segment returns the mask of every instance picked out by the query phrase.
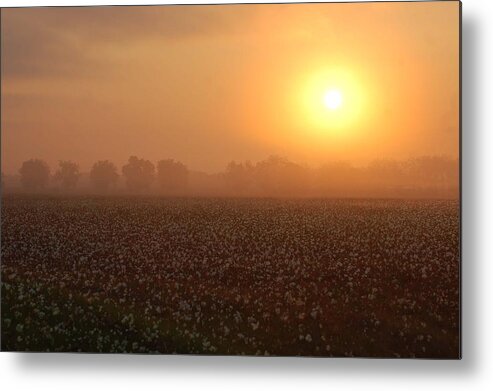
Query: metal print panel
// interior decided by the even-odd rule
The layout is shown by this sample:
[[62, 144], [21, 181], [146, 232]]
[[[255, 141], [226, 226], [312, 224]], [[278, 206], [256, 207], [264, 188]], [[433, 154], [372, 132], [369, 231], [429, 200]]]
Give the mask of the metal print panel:
[[2, 143], [1, 268], [1, 350], [7, 351], [74, 352], [460, 359], [460, 3], [455, 1], [415, 2], [43, 8], [1, 9], [1, 139]]

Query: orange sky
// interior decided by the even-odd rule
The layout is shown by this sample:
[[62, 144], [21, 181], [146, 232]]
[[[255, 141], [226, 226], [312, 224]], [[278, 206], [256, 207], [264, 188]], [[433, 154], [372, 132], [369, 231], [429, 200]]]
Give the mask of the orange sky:
[[[194, 170], [221, 171], [229, 160], [260, 160], [274, 153], [313, 166], [332, 160], [348, 160], [361, 165], [374, 158], [403, 159], [419, 155], [439, 155], [458, 156], [459, 124], [459, 2], [387, 3], [123, 7], [2, 9], [2, 129], [2, 172], [15, 174], [24, 160], [35, 157], [45, 159], [53, 168], [58, 160], [75, 160], [87, 172], [95, 160], [110, 159], [120, 166], [132, 154], [155, 161], [168, 157], [180, 160]], [[339, 89], [344, 97], [341, 108], [331, 113], [323, 104], [323, 95], [329, 87]]]

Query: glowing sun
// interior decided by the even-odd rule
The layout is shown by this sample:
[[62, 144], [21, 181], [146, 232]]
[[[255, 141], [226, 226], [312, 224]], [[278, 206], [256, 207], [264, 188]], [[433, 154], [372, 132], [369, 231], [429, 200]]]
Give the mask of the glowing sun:
[[327, 91], [326, 91], [323, 98], [324, 103], [327, 108], [331, 110], [335, 110], [339, 108], [342, 105], [343, 99], [342, 95], [340, 91], [336, 89], [332, 89]]
[[293, 118], [299, 128], [305, 134], [308, 129], [318, 140], [324, 139], [333, 140], [337, 138], [353, 138], [359, 130], [367, 122], [362, 122], [363, 116], [368, 119], [367, 98], [368, 85], [358, 74], [348, 67], [335, 68], [315, 70], [300, 76], [293, 89], [293, 107], [298, 105], [299, 111], [293, 110]]

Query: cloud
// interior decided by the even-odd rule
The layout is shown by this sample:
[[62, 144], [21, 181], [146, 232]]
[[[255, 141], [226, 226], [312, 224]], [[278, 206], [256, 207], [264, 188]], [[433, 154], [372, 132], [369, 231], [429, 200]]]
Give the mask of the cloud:
[[67, 76], [84, 73], [105, 65], [105, 59], [92, 55], [91, 49], [100, 45], [125, 45], [142, 41], [154, 40], [173, 41], [188, 39], [202, 39], [223, 34], [241, 33], [246, 22], [255, 16], [256, 6], [250, 6], [239, 13], [237, 6], [178, 6], [130, 7], [67, 7], [2, 9], [2, 76], [6, 78], [15, 77], [29, 78]]

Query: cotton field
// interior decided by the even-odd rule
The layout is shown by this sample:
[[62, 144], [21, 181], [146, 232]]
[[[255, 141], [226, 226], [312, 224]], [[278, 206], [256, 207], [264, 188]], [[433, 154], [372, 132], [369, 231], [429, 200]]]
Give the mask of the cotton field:
[[459, 357], [459, 201], [283, 199], [234, 199], [125, 197], [113, 198], [7, 196], [2, 199], [1, 252], [2, 259], [1, 348], [10, 351], [65, 351], [104, 352], [385, 357]]

